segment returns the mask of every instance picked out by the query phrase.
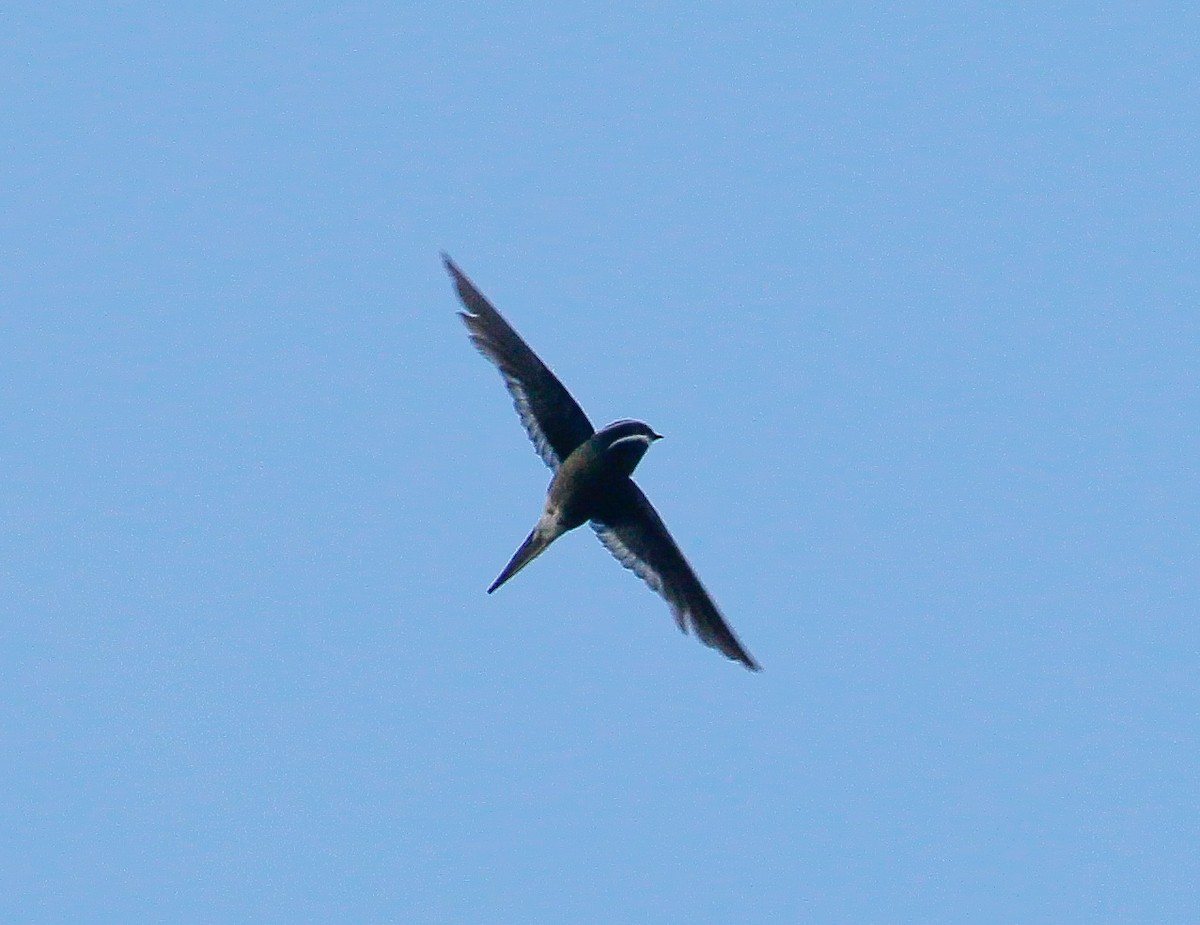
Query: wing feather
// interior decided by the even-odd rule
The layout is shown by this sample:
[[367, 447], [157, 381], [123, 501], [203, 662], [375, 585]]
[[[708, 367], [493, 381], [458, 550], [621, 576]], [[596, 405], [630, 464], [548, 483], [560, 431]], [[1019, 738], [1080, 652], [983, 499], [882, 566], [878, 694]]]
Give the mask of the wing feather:
[[519, 417], [539, 455], [550, 469], [556, 469], [575, 448], [592, 436], [594, 428], [584, 412], [557, 378], [448, 256], [443, 255], [444, 264], [454, 280], [457, 292], [466, 310], [459, 313], [476, 348], [499, 369]]
[[681, 630], [694, 632], [701, 641], [754, 671], [760, 670], [760, 666], [745, 649], [731, 630], [677, 546], [659, 515], [644, 494], [632, 480], [626, 479], [591, 524], [603, 544], [620, 563], [644, 580], [648, 586], [666, 600]]

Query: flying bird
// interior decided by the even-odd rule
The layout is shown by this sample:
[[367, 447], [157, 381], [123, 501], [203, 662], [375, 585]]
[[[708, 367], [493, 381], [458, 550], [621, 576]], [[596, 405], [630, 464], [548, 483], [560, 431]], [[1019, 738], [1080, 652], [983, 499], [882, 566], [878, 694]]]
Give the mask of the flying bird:
[[561, 535], [589, 521], [605, 548], [667, 601], [681, 631], [692, 630], [702, 642], [756, 672], [761, 669], [733, 633], [685, 559], [656, 510], [630, 476], [652, 443], [662, 438], [642, 421], [620, 420], [596, 432], [584, 411], [550, 370], [446, 254], [441, 255], [466, 311], [459, 312], [475, 347], [499, 369], [521, 421], [541, 458], [553, 472], [541, 518], [488, 590], [489, 595], [524, 568]]

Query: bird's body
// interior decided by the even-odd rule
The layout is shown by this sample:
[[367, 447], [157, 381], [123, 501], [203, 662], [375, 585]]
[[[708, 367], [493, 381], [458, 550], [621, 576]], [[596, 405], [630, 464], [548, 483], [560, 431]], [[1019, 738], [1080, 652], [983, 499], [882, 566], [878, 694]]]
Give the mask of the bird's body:
[[623, 482], [627, 482], [634, 469], [652, 442], [662, 438], [640, 422], [620, 421], [608, 426], [579, 445], [558, 467], [549, 486], [543, 512], [533, 531], [488, 591], [493, 592], [546, 549], [553, 540], [589, 521], [603, 521], [611, 498], [620, 495]]
[[662, 437], [638, 421], [619, 421], [604, 428], [575, 449], [555, 473], [548, 490], [548, 503], [562, 509], [570, 530], [596, 517], [603, 507], [604, 500], [618, 483], [628, 479], [652, 443]]
[[460, 314], [477, 348], [500, 369], [520, 417], [541, 457], [554, 471], [542, 513], [535, 527], [487, 592], [493, 592], [520, 571], [563, 534], [590, 521], [601, 541], [623, 565], [631, 569], [667, 600], [681, 629], [693, 629], [702, 641], [754, 671], [760, 668], [736, 639], [682, 555], [656, 511], [630, 477], [652, 443], [661, 437], [642, 421], [620, 420], [597, 432], [567, 390], [449, 258], [443, 259], [467, 311]]

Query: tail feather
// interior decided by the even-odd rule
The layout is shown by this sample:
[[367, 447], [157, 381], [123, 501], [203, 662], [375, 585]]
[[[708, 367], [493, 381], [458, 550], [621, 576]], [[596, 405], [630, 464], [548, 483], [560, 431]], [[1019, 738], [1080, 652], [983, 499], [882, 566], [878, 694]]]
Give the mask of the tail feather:
[[488, 589], [487, 593], [492, 593], [532, 561], [545, 550], [556, 537], [556, 534], [544, 531], [540, 522], [525, 540], [501, 573]]

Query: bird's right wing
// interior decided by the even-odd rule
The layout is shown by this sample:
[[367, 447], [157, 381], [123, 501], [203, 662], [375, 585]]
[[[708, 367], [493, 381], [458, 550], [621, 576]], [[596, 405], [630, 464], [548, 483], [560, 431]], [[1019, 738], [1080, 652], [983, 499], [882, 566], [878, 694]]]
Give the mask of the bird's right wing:
[[639, 487], [630, 479], [625, 479], [604, 501], [598, 516], [591, 523], [600, 540], [622, 565], [630, 569], [667, 601], [681, 630], [691, 629], [702, 642], [756, 672], [761, 668], [735, 636], [677, 546], [659, 515]]
[[466, 311], [459, 313], [476, 348], [499, 369], [522, 423], [541, 458], [552, 469], [556, 469], [573, 450], [594, 434], [594, 428], [584, 412], [557, 378], [448, 256], [443, 254], [443, 259]]

